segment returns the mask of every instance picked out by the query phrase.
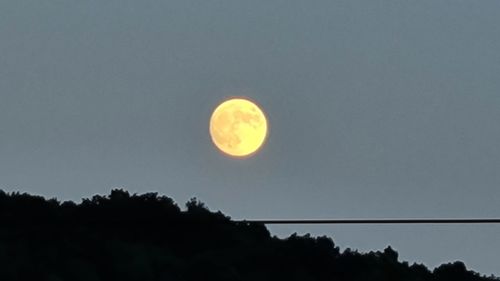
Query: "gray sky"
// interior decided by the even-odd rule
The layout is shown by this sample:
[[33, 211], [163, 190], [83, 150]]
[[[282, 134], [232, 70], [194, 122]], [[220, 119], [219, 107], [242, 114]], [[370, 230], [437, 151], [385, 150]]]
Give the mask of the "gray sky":
[[[187, 1], [69, 0], [31, 1], [7, 0], [0, 3], [0, 188], [74, 200], [97, 193], [106, 194], [114, 187], [123, 187], [132, 192], [158, 191], [175, 199], [181, 205], [193, 196], [235, 218], [379, 218], [418, 217], [500, 217], [500, 1], [267, 1]], [[332, 236], [338, 245], [368, 251], [394, 246], [404, 260], [422, 262], [431, 267], [443, 262], [461, 260], [482, 273], [500, 275], [500, 226], [284, 226], [271, 228], [275, 235], [283, 236], [295, 232]], [[271, 131], [266, 147], [252, 158], [242, 161], [226, 158], [215, 149], [208, 134], [208, 119], [212, 110], [224, 97], [245, 95], [259, 102], [268, 115]]]

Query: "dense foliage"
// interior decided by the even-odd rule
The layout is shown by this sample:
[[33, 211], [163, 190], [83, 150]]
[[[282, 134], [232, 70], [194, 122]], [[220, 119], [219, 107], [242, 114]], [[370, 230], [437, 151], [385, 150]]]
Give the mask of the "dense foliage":
[[470, 271], [460, 262], [442, 265], [432, 272], [422, 265], [399, 262], [397, 253], [389, 247], [382, 252], [373, 252], [362, 254], [349, 250], [341, 252], [330, 238], [293, 235], [286, 239], [272, 238], [265, 226], [252, 223], [232, 221], [221, 213], [210, 212], [203, 204], [193, 199], [186, 204], [187, 209], [183, 211], [169, 198], [152, 193], [133, 195], [121, 190], [113, 190], [109, 196], [95, 196], [91, 199], [84, 199], [79, 205], [72, 202], [60, 202], [26, 194], [0, 192], [0, 280], [72, 280], [118, 280], [122, 281], [135, 280], [145, 281], [152, 280], [232, 280], [312, 280], [380, 280], [431, 281], [450, 280], [499, 281], [493, 277], [487, 278]]

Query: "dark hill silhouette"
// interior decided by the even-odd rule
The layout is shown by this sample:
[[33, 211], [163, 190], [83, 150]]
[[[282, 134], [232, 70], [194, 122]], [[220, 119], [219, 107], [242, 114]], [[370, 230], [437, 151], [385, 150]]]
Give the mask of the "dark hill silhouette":
[[390, 281], [394, 280], [417, 281], [500, 281], [492, 277], [485, 277], [468, 270], [461, 261], [443, 265], [431, 271], [422, 265], [400, 262], [396, 251], [389, 247], [383, 251], [363, 254], [348, 249], [341, 252], [330, 238], [293, 235], [286, 239], [273, 238], [263, 224], [236, 222], [219, 212], [212, 212], [194, 198], [186, 204], [187, 209], [183, 211], [169, 198], [152, 193], [133, 195], [121, 190], [113, 190], [109, 196], [95, 196], [91, 199], [84, 199], [79, 205], [69, 201], [61, 203], [54, 199], [47, 200], [42, 197], [25, 194], [0, 192], [0, 281], [17, 280], [69, 280], [73, 281], [114, 280], [126, 281], [131, 280], [212, 280], [216, 281], [257, 280], [289, 280]]

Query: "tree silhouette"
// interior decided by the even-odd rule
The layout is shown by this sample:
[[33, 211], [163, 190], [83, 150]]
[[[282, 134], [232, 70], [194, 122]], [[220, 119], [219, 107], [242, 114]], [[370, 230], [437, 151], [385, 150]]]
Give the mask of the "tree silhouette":
[[389, 246], [385, 250], [363, 254], [347, 249], [341, 252], [331, 238], [293, 235], [285, 239], [273, 238], [265, 226], [257, 223], [235, 222], [220, 212], [212, 212], [201, 202], [194, 198], [187, 203], [185, 211], [180, 209], [172, 199], [155, 193], [131, 194], [123, 190], [112, 190], [109, 196], [97, 195], [78, 204], [19, 193], [6, 193], [0, 190], [0, 280], [49, 280], [53, 281], [74, 280], [116, 280], [125, 281], [142, 280], [215, 280], [219, 281], [230, 280], [327, 280], [358, 281], [371, 280], [440, 281], [444, 280], [463, 281], [500, 281], [494, 277], [486, 277], [468, 270], [462, 262], [441, 265], [432, 272], [423, 265], [400, 262], [396, 251]]

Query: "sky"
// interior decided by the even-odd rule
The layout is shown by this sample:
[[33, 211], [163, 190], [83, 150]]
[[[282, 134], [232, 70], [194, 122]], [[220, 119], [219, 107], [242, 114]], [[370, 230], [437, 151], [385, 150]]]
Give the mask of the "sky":
[[[49, 0], [0, 0], [0, 188], [77, 201], [119, 187], [134, 193], [155, 192], [171, 197], [180, 205], [194, 197], [236, 219], [405, 218], [444, 218], [500, 217], [500, 6], [500, 1], [376, 1], [271, 1]], [[348, 247], [362, 251], [381, 250], [390, 245], [400, 253], [400, 260], [423, 263], [432, 268], [444, 262], [463, 260], [471, 270], [500, 276], [500, 225], [296, 226], [270, 226], [271, 233], [284, 238], [294, 232], [331, 236], [341, 249]], [[246, 96], [258, 102], [268, 117], [270, 132], [264, 147], [253, 157], [243, 160], [227, 158], [213, 146], [207, 129], [212, 110], [222, 101], [233, 96]]]

